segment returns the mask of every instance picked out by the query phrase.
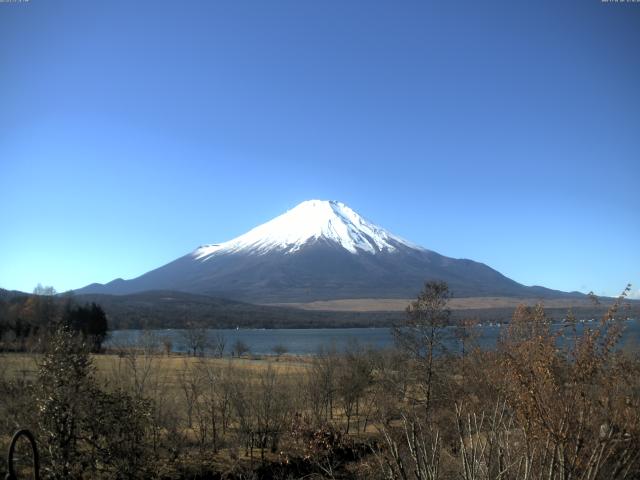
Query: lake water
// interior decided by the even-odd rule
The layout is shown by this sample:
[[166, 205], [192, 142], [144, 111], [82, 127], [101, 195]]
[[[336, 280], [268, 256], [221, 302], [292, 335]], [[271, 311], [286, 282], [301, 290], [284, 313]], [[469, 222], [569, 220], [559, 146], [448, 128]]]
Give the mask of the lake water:
[[[337, 328], [333, 329], [250, 329], [232, 330], [228, 329], [206, 330], [211, 341], [218, 334], [222, 334], [226, 342], [225, 354], [229, 356], [233, 343], [239, 340], [248, 345], [252, 354], [263, 355], [271, 355], [275, 346], [280, 345], [284, 346], [288, 353], [299, 355], [310, 355], [318, 353], [321, 349], [334, 348], [339, 351], [343, 351], [351, 345], [355, 344], [381, 349], [391, 347], [395, 344], [390, 328]], [[105, 344], [106, 347], [131, 346], [141, 345], [150, 341], [160, 344], [166, 339], [170, 340], [173, 352], [186, 352], [187, 346], [184, 330], [173, 329], [144, 331], [140, 330], [114, 330]], [[486, 325], [477, 327], [478, 343], [482, 348], [489, 349], [494, 348], [502, 330], [508, 327], [501, 325]], [[625, 330], [620, 345], [638, 349], [640, 344], [640, 322], [637, 318], [625, 322]], [[460, 350], [460, 341], [454, 340], [453, 329], [449, 329], [446, 336], [450, 338], [447, 342], [447, 347], [452, 351]], [[579, 329], [591, 326], [596, 327], [596, 322], [579, 323]], [[554, 324], [553, 329], [561, 329], [564, 324]]]

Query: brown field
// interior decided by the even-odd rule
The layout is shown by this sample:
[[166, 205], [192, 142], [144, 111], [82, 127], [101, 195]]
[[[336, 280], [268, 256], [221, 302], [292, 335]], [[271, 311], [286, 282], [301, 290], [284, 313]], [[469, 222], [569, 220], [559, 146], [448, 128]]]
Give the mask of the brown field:
[[[279, 359], [273, 356], [238, 358], [225, 357], [221, 358], [184, 356], [177, 354], [166, 355], [157, 354], [153, 355], [140, 355], [137, 359], [138, 364], [143, 360], [153, 365], [154, 373], [161, 372], [163, 380], [169, 384], [176, 384], [179, 373], [199, 365], [204, 365], [221, 368], [230, 366], [244, 372], [255, 374], [259, 374], [265, 371], [270, 367], [280, 375], [291, 377], [299, 376], [309, 369], [310, 359], [303, 357], [284, 355]], [[37, 374], [39, 355], [28, 353], [0, 353], [0, 378], [33, 380]], [[92, 355], [93, 364], [97, 378], [106, 378], [113, 377], [116, 372], [122, 372], [124, 364], [129, 362], [126, 357], [113, 353]]]
[[[540, 302], [544, 303], [545, 307], [551, 308], [590, 307], [594, 304], [589, 298], [553, 299], [542, 300], [535, 298], [491, 297], [470, 297], [466, 298], [454, 298], [449, 301], [449, 308], [456, 310], [502, 308], [514, 308], [521, 304], [534, 305]], [[345, 299], [309, 302], [305, 303], [278, 303], [269, 305], [298, 308], [306, 310], [329, 311], [364, 312], [385, 311], [403, 311], [412, 300], [408, 299], [380, 299], [366, 298], [364, 299]], [[606, 300], [602, 303], [607, 304]]]

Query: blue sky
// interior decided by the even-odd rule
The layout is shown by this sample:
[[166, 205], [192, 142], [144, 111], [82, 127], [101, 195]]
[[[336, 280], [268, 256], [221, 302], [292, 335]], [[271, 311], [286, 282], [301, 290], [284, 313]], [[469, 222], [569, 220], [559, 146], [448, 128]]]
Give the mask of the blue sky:
[[516, 2], [500, 1], [197, 1], [183, 2], [30, 0], [26, 3], [0, 3], [0, 287], [30, 291], [39, 282], [64, 290], [119, 277], [131, 278], [174, 259], [202, 244], [227, 240], [309, 198], [337, 199], [396, 234], [446, 255], [482, 261], [521, 283], [614, 295], [629, 282], [640, 284], [640, 4], [602, 3], [598, 0]]

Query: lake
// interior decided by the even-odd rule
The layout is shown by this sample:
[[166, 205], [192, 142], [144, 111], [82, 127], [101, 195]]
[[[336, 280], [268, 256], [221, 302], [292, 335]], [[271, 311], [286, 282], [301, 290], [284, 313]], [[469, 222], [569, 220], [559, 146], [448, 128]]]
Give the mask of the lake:
[[[233, 329], [207, 330], [207, 335], [212, 339], [218, 334], [222, 334], [226, 341], [225, 355], [229, 355], [233, 344], [239, 339], [248, 345], [252, 354], [261, 355], [271, 355], [276, 344], [284, 346], [289, 354], [308, 355], [316, 354], [321, 349], [334, 348], [339, 351], [343, 351], [351, 345], [355, 344], [380, 349], [394, 346], [394, 340], [390, 328], [330, 328], [324, 329]], [[176, 329], [167, 329], [163, 330], [114, 330], [105, 344], [106, 347], [132, 346], [140, 345], [150, 340], [160, 345], [164, 339], [170, 340], [173, 352], [183, 352], [187, 351], [184, 330]], [[504, 325], [484, 325], [477, 327], [478, 343], [484, 349], [494, 348], [502, 330], [508, 327]], [[624, 321], [625, 329], [620, 345], [637, 349], [640, 344], [640, 321], [636, 319]], [[448, 328], [446, 334], [448, 338], [446, 347], [453, 351], [459, 351], [461, 342], [454, 339], [453, 328]], [[578, 323], [579, 330], [598, 323], [594, 322]], [[566, 324], [554, 324], [553, 329], [557, 330], [566, 326]]]

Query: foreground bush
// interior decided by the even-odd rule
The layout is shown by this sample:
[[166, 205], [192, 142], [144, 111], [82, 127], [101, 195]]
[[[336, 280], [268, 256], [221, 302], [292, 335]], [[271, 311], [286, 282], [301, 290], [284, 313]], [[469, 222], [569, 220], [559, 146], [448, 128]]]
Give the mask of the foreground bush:
[[120, 478], [124, 479], [143, 478], [146, 472], [144, 440], [148, 415], [148, 402], [136, 400], [122, 391], [108, 392], [99, 388], [93, 376], [93, 368], [87, 347], [65, 324], [60, 324], [51, 337], [47, 350], [41, 359], [36, 390], [36, 404], [38, 411], [40, 439], [46, 453], [45, 462], [48, 477], [52, 479], [76, 479], [99, 475], [104, 478]]

